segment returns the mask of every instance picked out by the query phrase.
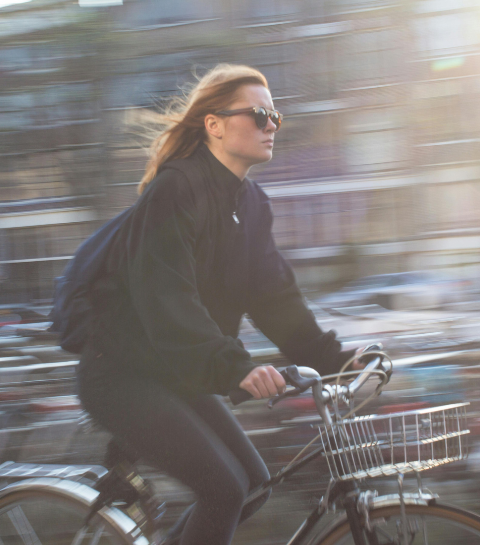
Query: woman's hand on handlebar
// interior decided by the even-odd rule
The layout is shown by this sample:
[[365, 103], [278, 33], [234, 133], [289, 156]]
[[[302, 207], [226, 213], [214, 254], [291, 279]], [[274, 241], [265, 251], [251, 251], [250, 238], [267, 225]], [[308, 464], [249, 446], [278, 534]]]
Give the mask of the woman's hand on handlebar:
[[252, 370], [242, 381], [239, 385], [240, 387], [248, 392], [256, 399], [269, 398], [284, 392], [286, 388], [286, 384], [282, 375], [272, 366], [259, 366]]
[[364, 352], [366, 347], [361, 347], [356, 350], [355, 354], [356, 358], [353, 362], [350, 367], [351, 370], [361, 370], [365, 368], [366, 364], [360, 361], [359, 358]]

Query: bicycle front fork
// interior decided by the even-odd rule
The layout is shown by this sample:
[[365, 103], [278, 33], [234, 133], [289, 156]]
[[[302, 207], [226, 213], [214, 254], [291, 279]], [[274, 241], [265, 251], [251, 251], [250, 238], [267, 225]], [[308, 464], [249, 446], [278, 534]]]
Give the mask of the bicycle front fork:
[[358, 508], [358, 502], [360, 495], [360, 491], [355, 482], [346, 482], [341, 484], [342, 486], [344, 496], [343, 505], [345, 509], [347, 518], [351, 529], [354, 542], [355, 545], [380, 545], [380, 543], [375, 528], [369, 528], [364, 519], [363, 521]]

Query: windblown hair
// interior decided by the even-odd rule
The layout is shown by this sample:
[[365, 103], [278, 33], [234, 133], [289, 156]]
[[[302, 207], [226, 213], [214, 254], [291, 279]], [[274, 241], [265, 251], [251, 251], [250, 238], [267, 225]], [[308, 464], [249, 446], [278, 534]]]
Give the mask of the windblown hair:
[[204, 75], [186, 96], [174, 98], [164, 113], [155, 116], [155, 120], [160, 129], [150, 148], [150, 158], [146, 166], [145, 172], [139, 184], [138, 193], [142, 193], [147, 185], [156, 175], [160, 167], [167, 161], [190, 156], [200, 144], [206, 140], [204, 120], [207, 115], [227, 108], [236, 100], [239, 89], [245, 85], [262, 85], [268, 89], [268, 84], [265, 76], [256, 69], [243, 65], [219, 64]]

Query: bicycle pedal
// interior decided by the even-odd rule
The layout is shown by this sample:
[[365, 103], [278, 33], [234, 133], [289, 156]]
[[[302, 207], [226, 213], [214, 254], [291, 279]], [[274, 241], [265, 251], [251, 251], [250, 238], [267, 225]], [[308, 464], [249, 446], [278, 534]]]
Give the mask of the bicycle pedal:
[[149, 498], [144, 502], [140, 499], [143, 509], [147, 515], [151, 522], [154, 530], [160, 529], [159, 524], [166, 512], [166, 503], [164, 502], [160, 504], [151, 498]]

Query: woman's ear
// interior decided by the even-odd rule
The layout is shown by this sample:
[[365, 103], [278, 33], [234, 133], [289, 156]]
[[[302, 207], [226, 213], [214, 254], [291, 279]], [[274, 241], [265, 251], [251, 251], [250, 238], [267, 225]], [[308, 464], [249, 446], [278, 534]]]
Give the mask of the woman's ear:
[[205, 129], [208, 135], [216, 139], [221, 139], [223, 135], [224, 126], [223, 121], [219, 117], [212, 114], [208, 114], [205, 118]]

